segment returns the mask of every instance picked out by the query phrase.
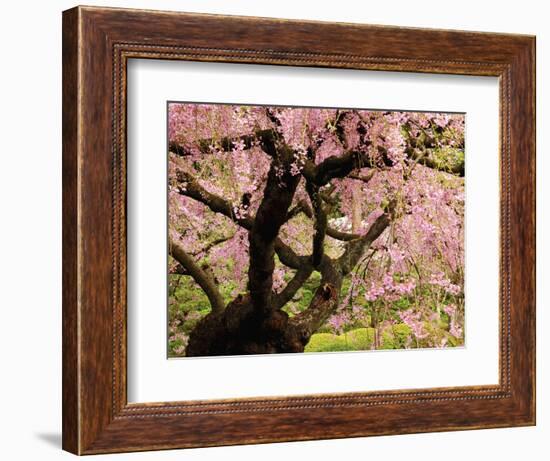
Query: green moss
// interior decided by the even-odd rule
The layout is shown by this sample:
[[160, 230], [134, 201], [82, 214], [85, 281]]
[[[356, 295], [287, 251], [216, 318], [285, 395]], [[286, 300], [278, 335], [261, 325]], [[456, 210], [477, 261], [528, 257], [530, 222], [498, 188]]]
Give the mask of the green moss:
[[[373, 328], [357, 328], [341, 335], [336, 335], [328, 333], [317, 333], [313, 335], [305, 348], [305, 352], [353, 351], [370, 350], [374, 341], [375, 332]], [[382, 331], [381, 341], [381, 345], [380, 349], [401, 349], [405, 348], [406, 343], [411, 334], [411, 330], [409, 326], [405, 324], [397, 324], [389, 327]]]
[[345, 340], [344, 336], [340, 336], [327, 333], [319, 333], [311, 336], [309, 343], [305, 346], [305, 352], [321, 352], [344, 351], [350, 350]]
[[432, 159], [435, 165], [439, 168], [443, 170], [447, 170], [451, 171], [457, 168], [463, 167], [464, 161], [464, 152], [463, 150], [450, 147], [442, 147], [433, 151], [432, 155]]
[[366, 350], [370, 349], [374, 338], [374, 328], [359, 328], [343, 334], [341, 335], [336, 335], [328, 333], [317, 333], [313, 335], [305, 348], [305, 352], [323, 352], [346, 351], [351, 351]]

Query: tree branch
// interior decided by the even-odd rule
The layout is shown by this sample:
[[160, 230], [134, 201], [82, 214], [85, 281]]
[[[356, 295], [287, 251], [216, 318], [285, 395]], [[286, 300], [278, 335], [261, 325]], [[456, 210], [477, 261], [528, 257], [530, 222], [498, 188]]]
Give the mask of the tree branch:
[[391, 212], [386, 212], [377, 218], [371, 226], [366, 234], [360, 238], [349, 242], [343, 254], [338, 258], [337, 262], [342, 271], [345, 276], [350, 273], [361, 257], [370, 246], [383, 232], [391, 222]]
[[226, 242], [233, 238], [235, 234], [232, 235], [227, 237], [221, 237], [214, 240], [208, 244], [203, 248], [195, 252], [189, 254], [193, 255], [191, 256], [196, 256], [199, 254], [204, 253], [204, 254], [209, 252], [210, 250], [216, 246]]
[[262, 130], [256, 130], [252, 135], [230, 136], [219, 139], [212, 138], [206, 139], [201, 139], [197, 141], [198, 147], [202, 153], [211, 153], [211, 146], [214, 146], [226, 152], [230, 152], [236, 145], [234, 144], [243, 143], [245, 149], [249, 149], [255, 146], [258, 141], [261, 144], [266, 144], [274, 142], [277, 133], [272, 129], [266, 129]]
[[180, 243], [170, 238], [169, 243], [169, 254], [178, 262], [203, 290], [209, 299], [211, 306], [213, 312], [221, 312], [225, 306], [223, 299], [212, 277], [197, 264], [193, 259], [184, 249]]
[[298, 255], [290, 246], [286, 244], [279, 238], [277, 238], [274, 243], [275, 250], [279, 259], [281, 263], [290, 268], [294, 269], [298, 269], [304, 265], [309, 263], [311, 258], [307, 256]]
[[308, 203], [303, 199], [302, 199], [292, 208], [288, 211], [286, 220], [289, 221], [293, 218], [301, 213], [303, 213], [307, 216], [312, 217], [309, 215], [312, 215], [312, 211]]
[[362, 182], [367, 183], [373, 178], [376, 171], [375, 169], [371, 169], [367, 174], [363, 175], [357, 174], [353, 174], [353, 173], [348, 175], [348, 178], [358, 180]]
[[274, 296], [272, 301], [274, 309], [280, 309], [289, 302], [308, 279], [313, 271], [313, 266], [310, 264], [304, 264], [297, 270], [294, 276], [288, 283], [284, 289], [278, 294]]
[[452, 163], [446, 162], [447, 159], [437, 159], [436, 150], [428, 148], [419, 148], [408, 146], [405, 151], [409, 159], [430, 168], [464, 177], [465, 173], [465, 164], [463, 160]]
[[365, 166], [374, 166], [367, 154], [353, 150], [347, 152], [340, 156], [333, 155], [328, 157], [320, 164], [316, 165], [310, 160], [306, 161], [302, 172], [306, 179], [317, 186], [322, 187], [335, 178], [341, 178], [345, 177], [354, 170], [363, 168]]
[[176, 170], [176, 176], [178, 183], [178, 194], [192, 198], [206, 205], [214, 212], [222, 214], [241, 226], [247, 229], [251, 229], [254, 220], [248, 216], [240, 218], [236, 217], [234, 213], [232, 204], [224, 199], [215, 194], [209, 192], [205, 189], [188, 173], [180, 169]]
[[[231, 203], [220, 197], [207, 191], [188, 173], [179, 170], [176, 175], [180, 184], [178, 191], [179, 194], [192, 198], [206, 205], [212, 211], [227, 217], [240, 226], [250, 231], [254, 223], [254, 218], [250, 216], [238, 218], [234, 215]], [[292, 248], [284, 243], [281, 239], [277, 237], [274, 242], [275, 250], [281, 262], [291, 268], [297, 269], [308, 261], [308, 257], [296, 254]]]
[[351, 241], [356, 239], [361, 238], [361, 234], [357, 234], [340, 231], [331, 227], [327, 227], [326, 232], [326, 234], [335, 239], [342, 241]]
[[[365, 167], [374, 168], [378, 166], [374, 160], [369, 157], [368, 153], [355, 150], [350, 150], [339, 156], [330, 156], [316, 166], [311, 160], [306, 161], [302, 173], [309, 181], [320, 187], [324, 186], [334, 178], [342, 178], [346, 177], [354, 170], [359, 170]], [[427, 167], [441, 171], [455, 174], [460, 176], [464, 176], [464, 161], [458, 161], [452, 164], [448, 164], [437, 160], [434, 149], [427, 148], [423, 149], [409, 146], [405, 148], [405, 153], [409, 160], [419, 163]], [[383, 165], [390, 168], [394, 163], [388, 156], [387, 150], [383, 147], [379, 145], [380, 160]]]
[[301, 338], [304, 344], [308, 342], [312, 334], [320, 328], [337, 308], [339, 301], [339, 295], [341, 288], [343, 278], [338, 266], [332, 259], [325, 255], [322, 260], [320, 266], [320, 271], [322, 275], [321, 282], [312, 299], [307, 309], [293, 317], [289, 321], [291, 327], [296, 335]]
[[[307, 217], [314, 220], [314, 215], [313, 211], [311, 207], [308, 203], [303, 200], [301, 200], [298, 204], [291, 209], [287, 215], [287, 221], [291, 219], [301, 213], [302, 213]], [[341, 231], [327, 225], [326, 230], [326, 235], [338, 240], [345, 241], [350, 241], [361, 237], [360, 234], [349, 233]], [[319, 193], [320, 197], [326, 202], [324, 195], [320, 191]]]
[[313, 208], [315, 219], [314, 223], [315, 227], [315, 232], [313, 238], [313, 245], [312, 260], [314, 267], [317, 267], [321, 262], [324, 252], [324, 243], [327, 227], [327, 216], [323, 207], [323, 201], [319, 193], [319, 187], [308, 181], [306, 183], [306, 189], [311, 201]]
[[176, 155], [182, 157], [190, 155], [191, 153], [182, 146], [174, 141], [170, 141], [172, 142], [169, 142], [169, 152], [171, 152]]

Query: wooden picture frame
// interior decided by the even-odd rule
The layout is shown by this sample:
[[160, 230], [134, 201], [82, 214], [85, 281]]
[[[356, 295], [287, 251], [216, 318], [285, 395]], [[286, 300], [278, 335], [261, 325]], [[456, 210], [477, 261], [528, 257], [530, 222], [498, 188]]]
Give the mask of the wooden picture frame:
[[[76, 454], [86, 454], [407, 433], [535, 425], [535, 38], [530, 36], [286, 20], [88, 7], [76, 7], [63, 13], [63, 449]], [[126, 224], [125, 220], [126, 62], [132, 58], [207, 61], [471, 75], [497, 76], [500, 83], [500, 154], [501, 164], [500, 225], [500, 333], [499, 360], [500, 380], [498, 385], [302, 396], [129, 404], [126, 395]]]

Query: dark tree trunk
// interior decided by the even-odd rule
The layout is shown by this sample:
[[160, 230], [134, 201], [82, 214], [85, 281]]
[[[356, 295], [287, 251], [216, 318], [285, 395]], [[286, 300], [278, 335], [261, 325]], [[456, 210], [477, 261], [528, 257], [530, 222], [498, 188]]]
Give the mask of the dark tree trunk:
[[310, 337], [300, 338], [292, 327], [287, 314], [282, 310], [259, 311], [254, 308], [249, 295], [239, 297], [229, 304], [222, 313], [211, 313], [202, 319], [192, 331], [186, 350], [186, 356], [246, 355], [253, 354], [302, 352]]

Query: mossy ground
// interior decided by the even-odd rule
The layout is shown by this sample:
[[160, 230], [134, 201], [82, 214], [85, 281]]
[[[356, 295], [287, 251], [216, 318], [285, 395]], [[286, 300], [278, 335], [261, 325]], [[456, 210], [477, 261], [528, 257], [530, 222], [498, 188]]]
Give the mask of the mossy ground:
[[[375, 328], [358, 328], [339, 335], [328, 333], [318, 333], [313, 335], [305, 348], [305, 352], [324, 352], [347, 351], [358, 351], [375, 349], [374, 345], [375, 341]], [[411, 331], [409, 326], [405, 324], [395, 324], [383, 330], [381, 338], [377, 338], [380, 344], [376, 349], [401, 349], [406, 347], [406, 340], [409, 338]]]

